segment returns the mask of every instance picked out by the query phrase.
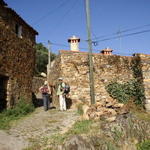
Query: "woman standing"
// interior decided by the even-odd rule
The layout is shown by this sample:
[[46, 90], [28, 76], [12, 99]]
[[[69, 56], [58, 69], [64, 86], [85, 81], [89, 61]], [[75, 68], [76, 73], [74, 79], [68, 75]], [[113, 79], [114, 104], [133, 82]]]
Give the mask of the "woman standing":
[[46, 111], [50, 108], [50, 96], [51, 92], [49, 86], [48, 87], [48, 83], [49, 82], [45, 81], [43, 86], [40, 87], [39, 90], [42, 94], [43, 100], [43, 104], [45, 112]]

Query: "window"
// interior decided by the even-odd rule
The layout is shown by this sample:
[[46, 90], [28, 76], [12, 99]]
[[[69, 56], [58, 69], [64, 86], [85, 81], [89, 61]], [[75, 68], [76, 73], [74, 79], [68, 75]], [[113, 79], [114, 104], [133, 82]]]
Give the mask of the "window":
[[22, 38], [22, 26], [18, 24], [16, 24], [15, 29], [15, 31], [18, 37], [21, 38]]

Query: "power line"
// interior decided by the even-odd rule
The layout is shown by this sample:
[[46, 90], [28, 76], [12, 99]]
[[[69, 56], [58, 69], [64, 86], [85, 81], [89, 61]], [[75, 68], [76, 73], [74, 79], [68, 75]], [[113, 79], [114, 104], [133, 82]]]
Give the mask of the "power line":
[[[139, 34], [150, 32], [150, 30], [144, 30], [142, 31], [136, 32], [128, 34], [121, 35], [120, 37], [125, 37]], [[119, 36], [115, 36], [113, 37], [104, 39], [96, 41], [96, 42], [100, 42], [110, 40], [117, 39], [118, 37]], [[65, 44], [55, 43], [54, 43], [50, 43], [57, 46], [70, 47], [66, 45]], [[82, 49], [87, 49], [85, 48], [79, 48]]]
[[[132, 56], [132, 53], [127, 53], [119, 52], [115, 51], [114, 54], [117, 55], [128, 55]], [[69, 48], [69, 46], [63, 44], [57, 43], [51, 43], [52, 45], [65, 47]], [[91, 49], [94, 51], [100, 53], [100, 50], [96, 49]], [[81, 48], [79, 49], [87, 50], [89, 48]]]
[[[64, 44], [51, 42], [52, 45], [65, 47], [69, 48], [71, 47]], [[80, 49], [85, 50], [89, 49], [88, 48], [80, 47]], [[94, 49], [91, 50], [99, 51], [100, 50]]]
[[[79, 0], [75, 0], [73, 1], [69, 1], [73, 3], [70, 4], [70, 7], [68, 9], [64, 9], [66, 10], [62, 15], [64, 16], [60, 16], [61, 19], [56, 22], [55, 21], [54, 28], [52, 29], [53, 31], [56, 27], [57, 29], [55, 32], [56, 35], [58, 31], [62, 25], [64, 20], [66, 17], [66, 16], [72, 14], [70, 12], [76, 8], [73, 7], [76, 7], [78, 3]], [[52, 31], [47, 31], [50, 32]]]
[[[137, 32], [126, 34], [119, 36], [121, 37], [125, 37], [135, 35], [144, 33], [149, 32], [150, 32], [150, 28], [149, 30], [145, 30]], [[108, 38], [104, 39], [98, 40], [95, 42], [99, 42], [106, 41], [116, 39], [118, 38], [118, 36], [115, 36], [113, 37]]]
[[[127, 32], [132, 31], [146, 27], [149, 27], [150, 25], [150, 24], [146, 24], [144, 25], [135, 27], [126, 29], [121, 31], [120, 29], [119, 33], [121, 33], [119, 34]], [[104, 38], [110, 36], [117, 35], [118, 33], [119, 32], [114, 32], [114, 33], [106, 35], [99, 36], [92, 39], [94, 42], [94, 40], [98, 40], [102, 38]]]
[[[126, 53], [120, 52], [115, 51], [114, 54], [115, 55], [128, 55], [132, 56], [134, 54], [130, 53]], [[59, 46], [64, 47], [70, 48], [71, 47], [64, 44], [56, 43], [54, 43], [52, 41], [51, 45]], [[100, 50], [98, 49], [91, 49], [94, 51], [100, 53]], [[80, 49], [85, 50], [89, 49], [87, 48], [85, 48], [81, 47]]]
[[144, 25], [132, 28], [120, 31], [122, 33], [131, 31], [139, 29], [150, 26], [150, 24], [145, 24], [147, 25]]
[[[120, 37], [124, 37], [131, 36], [144, 33], [150, 32], [150, 30], [145, 30], [141, 31], [128, 34], [122, 35]], [[117, 36], [109, 38], [96, 41], [97, 42], [101, 42], [111, 40], [119, 38], [117, 37], [119, 36]], [[68, 46], [63, 44], [57, 43], [50, 43], [57, 46], [69, 47], [68, 48], [70, 47]], [[81, 48], [79, 49], [84, 49], [84, 50], [88, 48]], [[96, 50], [96, 51], [98, 50], [94, 49], [92, 50]]]
[[61, 21], [61, 22], [56, 24], [60, 26], [60, 23], [62, 23], [62, 22], [69, 13], [71, 12], [76, 5], [77, 4], [77, 0], [74, 0], [71, 6], [70, 7], [61, 18], [62, 18]]
[[[150, 32], [150, 30], [143, 30], [141, 31], [128, 34], [121, 35], [120, 37], [124, 37], [131, 36], [144, 33]], [[119, 36], [115, 36], [113, 37], [104, 39], [96, 41], [97, 42], [101, 42], [109, 40], [117, 39], [118, 37]], [[65, 47], [69, 48], [71, 47], [64, 44], [56, 43], [51, 42], [53, 43], [50, 44], [57, 46]], [[123, 54], [128, 55], [133, 55], [130, 53], [120, 53], [114, 52], [117, 54], [122, 54], [125, 55]], [[83, 47], [79, 48], [82, 49], [87, 50], [87, 48], [81, 48]], [[96, 49], [95, 49], [91, 49], [95, 51], [100, 51]]]
[[[52, 42], [51, 44], [56, 46], [60, 46], [69, 48], [71, 47], [64, 44], [58, 43], [54, 43]], [[86, 48], [79, 48], [82, 49], [88, 49]]]
[[52, 42], [51, 44], [56, 46], [69, 47], [69, 46], [62, 44], [58, 43], [54, 43]]
[[43, 20], [50, 15], [56, 13], [54, 12], [58, 12], [59, 9], [63, 7], [67, 2], [68, 4], [68, 0], [64, 0], [66, 1], [62, 1], [62, 3], [60, 3], [57, 7], [52, 10], [49, 11], [44, 15], [34, 22], [33, 21], [33, 25], [35, 25], [42, 21]]

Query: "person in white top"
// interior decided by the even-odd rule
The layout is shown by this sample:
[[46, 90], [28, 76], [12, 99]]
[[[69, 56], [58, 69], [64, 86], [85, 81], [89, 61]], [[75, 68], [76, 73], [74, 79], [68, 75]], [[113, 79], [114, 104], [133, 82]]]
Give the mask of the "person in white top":
[[59, 83], [57, 91], [57, 95], [59, 96], [59, 100], [60, 108], [61, 111], [66, 110], [66, 96], [64, 92], [65, 88], [65, 83], [63, 82], [63, 78], [60, 78], [58, 79]]

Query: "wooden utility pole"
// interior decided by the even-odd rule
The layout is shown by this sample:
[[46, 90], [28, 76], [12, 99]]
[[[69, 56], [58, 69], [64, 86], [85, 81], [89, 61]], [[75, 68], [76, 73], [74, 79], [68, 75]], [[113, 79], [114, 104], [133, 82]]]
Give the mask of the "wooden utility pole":
[[49, 75], [51, 64], [51, 43], [48, 39], [48, 59], [47, 72], [47, 80], [49, 80]]
[[90, 90], [91, 104], [95, 104], [95, 98], [94, 83], [93, 68], [93, 61], [92, 56], [93, 58], [92, 53], [92, 47], [91, 32], [91, 26], [90, 21], [91, 23], [90, 18], [90, 4], [89, 0], [85, 0], [86, 10], [86, 16], [87, 26], [88, 40], [89, 56], [89, 74], [90, 86]]

